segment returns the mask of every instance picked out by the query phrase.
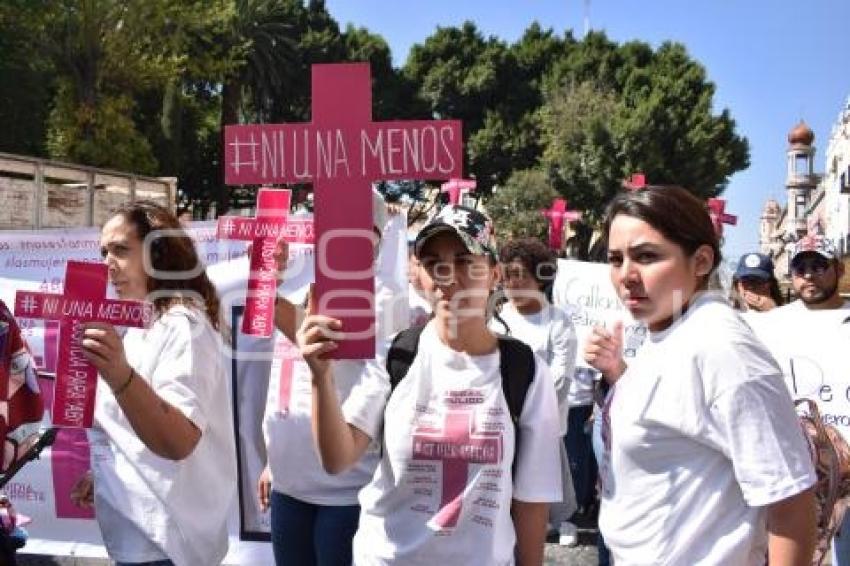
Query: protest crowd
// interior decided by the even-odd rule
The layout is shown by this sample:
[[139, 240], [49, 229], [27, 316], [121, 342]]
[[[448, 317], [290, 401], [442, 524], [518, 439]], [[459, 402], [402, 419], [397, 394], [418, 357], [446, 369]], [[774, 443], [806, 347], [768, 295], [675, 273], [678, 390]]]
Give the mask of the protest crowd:
[[[739, 257], [723, 258], [724, 226], [736, 222], [718, 196], [738, 161], [697, 188], [676, 177], [677, 160], [660, 152], [667, 176], [658, 184], [641, 172], [620, 180], [623, 165], [587, 203], [560, 190], [574, 180], [564, 163], [605, 158], [552, 155], [563, 140], [549, 130], [546, 171], [510, 176], [510, 192], [470, 170], [471, 154], [496, 152], [447, 111], [431, 109], [432, 119], [382, 121], [372, 116], [376, 66], [343, 58], [312, 65], [310, 104], [291, 115], [311, 115], [311, 121], [272, 124], [262, 96], [236, 103], [257, 106], [258, 123], [224, 122], [217, 133], [221, 186], [240, 188], [252, 205], [233, 215], [182, 210], [172, 192], [157, 200], [136, 185], [158, 180], [129, 178], [127, 198], [97, 196], [94, 168], [87, 175], [89, 227], [0, 232], [0, 347], [0, 566], [26, 564], [25, 553], [100, 557], [117, 566], [205, 566], [241, 564], [288, 566], [543, 566], [552, 548], [589, 547], [599, 566], [850, 566], [850, 392], [846, 348], [850, 341], [850, 300], [840, 292], [847, 253], [814, 224], [802, 230], [804, 202], [785, 211], [797, 231], [778, 254], [752, 248]], [[614, 120], [627, 113], [585, 82], [533, 115], [543, 131], [563, 110], [590, 107]], [[813, 133], [789, 133], [789, 167], [811, 167]], [[416, 199], [392, 198], [390, 188], [408, 182], [425, 192]], [[535, 235], [516, 227], [530, 217], [541, 224]], [[575, 129], [605, 139], [591, 120]], [[232, 96], [233, 80], [209, 95]], [[622, 59], [643, 57], [633, 45]], [[148, 60], [152, 68], [180, 57]]]
[[[771, 289], [772, 262], [758, 253], [743, 257], [734, 276], [733, 301], [712, 280], [721, 259], [718, 234], [704, 203], [679, 186], [647, 186], [620, 194], [609, 205], [604, 227], [610, 281], [629, 315], [595, 327], [580, 343], [569, 307], [552, 293], [560, 262], [546, 244], [530, 237], [497, 243], [487, 214], [459, 204], [445, 204], [405, 245], [408, 294], [386, 289], [379, 267], [388, 221], [402, 213], [372, 191], [370, 250], [376, 281], [372, 355], [352, 360], [333, 356], [346, 337], [346, 325], [328, 309], [321, 311], [315, 285], [299, 301], [277, 293], [271, 303], [273, 323], [299, 354], [287, 413], [272, 405], [263, 418], [266, 458], [255, 492], [260, 508], [268, 511], [275, 564], [542, 564], [545, 540], [576, 544], [575, 517], [598, 513], [600, 564], [807, 564], [833, 547], [833, 565], [845, 564], [847, 531], [840, 521], [841, 500], [825, 511], [820, 475], [795, 409], [787, 378], [794, 375], [793, 348], [782, 341], [795, 326], [839, 333], [848, 327], [850, 304], [836, 292], [843, 269], [829, 240], [811, 236], [798, 241], [790, 261], [797, 300], [782, 306]], [[153, 310], [144, 328], [124, 328], [98, 321], [80, 323], [78, 345], [99, 376], [90, 438], [92, 467], [76, 481], [71, 496], [77, 506], [93, 506], [108, 555], [118, 564], [217, 564], [227, 553], [232, 488], [238, 478], [226, 375], [228, 327], [216, 289], [216, 270], [202, 270], [195, 245], [171, 211], [140, 200], [120, 207], [100, 231], [100, 250], [114, 294], [122, 301], [149, 301]], [[10, 390], [29, 393], [7, 423], [7, 456], [16, 426], [42, 418], [31, 361], [15, 319], [4, 304], [3, 379]], [[269, 255], [276, 287], [290, 274], [288, 241], [280, 236]], [[243, 290], [258, 274], [254, 261], [243, 257], [227, 266]], [[624, 352], [624, 326], [634, 320], [646, 330], [636, 352]]]

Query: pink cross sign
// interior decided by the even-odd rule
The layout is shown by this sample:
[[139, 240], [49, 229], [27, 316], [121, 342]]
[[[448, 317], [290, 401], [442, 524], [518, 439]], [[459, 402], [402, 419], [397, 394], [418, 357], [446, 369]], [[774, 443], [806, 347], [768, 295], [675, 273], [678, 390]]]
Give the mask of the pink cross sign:
[[477, 184], [476, 180], [453, 178], [441, 185], [441, 193], [448, 193], [449, 197], [448, 205], [456, 205], [460, 203], [461, 197], [465, 192], [470, 192], [476, 189]]
[[580, 212], [567, 209], [567, 201], [562, 198], [555, 198], [550, 209], [542, 209], [541, 214], [549, 220], [549, 247], [553, 250], [560, 250], [563, 245], [564, 222], [579, 220], [582, 216]]
[[256, 218], [233, 217], [225, 216], [218, 218], [217, 237], [222, 240], [248, 240], [253, 242], [250, 260], [250, 268], [244, 315], [242, 319], [242, 333], [247, 335], [270, 336], [274, 328], [274, 307], [277, 284], [277, 267], [273, 255], [278, 238], [283, 235], [287, 224], [291, 195], [291, 191], [262, 188], [258, 190]]
[[736, 225], [737, 223], [737, 216], [725, 213], [725, 207], [726, 201], [718, 198], [708, 198], [707, 204], [712, 223], [719, 238], [723, 236], [723, 224]]
[[412, 459], [416, 461], [433, 461], [442, 463], [442, 485], [440, 509], [434, 517], [433, 522], [441, 528], [450, 528], [456, 526], [462, 507], [462, 495], [468, 479], [469, 464], [497, 464], [502, 461], [503, 451], [501, 432], [472, 433], [473, 417], [472, 408], [452, 408], [446, 413], [444, 431], [421, 427], [413, 433]]
[[153, 317], [153, 308], [150, 304], [134, 301], [105, 299], [108, 277], [106, 265], [74, 261], [67, 262], [63, 295], [39, 292], [17, 291], [15, 301], [15, 316], [24, 318], [54, 320], [59, 320], [58, 351], [52, 413], [53, 426], [90, 428], [93, 421], [95, 394], [97, 382], [97, 370], [84, 356], [82, 346], [82, 324], [86, 322], [102, 322], [120, 326], [145, 327]]
[[647, 183], [645, 174], [641, 173], [634, 173], [630, 178], [623, 180], [622, 187], [629, 191], [634, 191], [642, 189], [646, 187]]
[[345, 337], [331, 356], [338, 359], [372, 359], [375, 354], [374, 251], [371, 184], [380, 180], [440, 180], [460, 177], [462, 169], [461, 122], [449, 120], [402, 121], [373, 122], [372, 117], [372, 96], [369, 63], [348, 63], [312, 66], [312, 121], [308, 123], [227, 126], [224, 133], [225, 179], [227, 184], [313, 183], [315, 193], [316, 273], [314, 300], [317, 312], [340, 319]]

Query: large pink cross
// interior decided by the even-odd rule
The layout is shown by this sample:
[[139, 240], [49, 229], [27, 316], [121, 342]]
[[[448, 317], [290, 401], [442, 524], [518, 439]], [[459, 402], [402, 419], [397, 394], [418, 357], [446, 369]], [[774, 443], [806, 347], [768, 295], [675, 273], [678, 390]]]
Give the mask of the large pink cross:
[[737, 223], [737, 216], [725, 213], [725, 207], [726, 201], [718, 198], [709, 198], [707, 201], [707, 205], [709, 209], [709, 213], [716, 233], [719, 238], [723, 235], [723, 224], [736, 225]]
[[462, 176], [462, 143], [460, 122], [446, 120], [373, 122], [370, 69], [368, 63], [312, 65], [312, 123], [227, 126], [225, 130], [225, 176], [227, 184], [313, 183], [315, 191], [316, 275], [314, 302], [318, 313], [341, 319], [345, 336], [331, 356], [340, 359], [369, 359], [375, 356], [374, 243], [371, 184], [379, 180], [426, 179], [448, 179]]
[[440, 509], [433, 519], [434, 523], [443, 528], [456, 526], [462, 507], [462, 497], [468, 478], [469, 464], [498, 464], [502, 461], [503, 450], [501, 433], [496, 432], [472, 433], [473, 421], [472, 408], [452, 409], [447, 410], [443, 431], [422, 427], [414, 431], [412, 442], [412, 460], [442, 462], [442, 485]]
[[623, 180], [622, 187], [629, 191], [634, 191], [642, 189], [647, 186], [646, 177], [644, 173], [636, 173], [632, 174], [630, 178]]
[[448, 204], [453, 205], [459, 204], [461, 200], [461, 196], [466, 192], [470, 192], [476, 190], [477, 182], [474, 180], [453, 178], [441, 185], [441, 193], [448, 193], [449, 197], [449, 201]]
[[547, 218], [549, 223], [549, 247], [553, 250], [561, 250], [563, 243], [564, 223], [581, 219], [582, 215], [579, 211], [568, 210], [566, 200], [562, 198], [555, 198], [552, 203], [551, 208], [541, 210], [541, 214]]
[[274, 307], [277, 283], [277, 267], [273, 256], [278, 238], [284, 234], [290, 206], [291, 192], [287, 190], [278, 190], [262, 187], [258, 192], [256, 218], [224, 216], [218, 219], [217, 230], [217, 238], [224, 240], [246, 240], [254, 242], [251, 251], [249, 276], [244, 315], [242, 321], [242, 333], [249, 335], [270, 336], [274, 328]]
[[86, 322], [101, 322], [122, 326], [145, 327], [153, 317], [153, 306], [144, 302], [106, 299], [108, 274], [106, 265], [74, 261], [68, 261], [66, 270], [63, 295], [39, 292], [17, 291], [15, 301], [15, 315], [21, 318], [59, 320], [59, 334], [57, 364], [52, 413], [54, 426], [91, 428], [93, 419], [97, 374], [96, 368], [83, 356], [82, 339], [82, 324]]

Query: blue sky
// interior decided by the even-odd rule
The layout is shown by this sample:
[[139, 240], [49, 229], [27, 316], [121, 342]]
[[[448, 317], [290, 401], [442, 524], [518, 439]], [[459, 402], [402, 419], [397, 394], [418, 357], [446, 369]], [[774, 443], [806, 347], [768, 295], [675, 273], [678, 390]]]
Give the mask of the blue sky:
[[[656, 46], [667, 39], [684, 43], [692, 57], [706, 66], [708, 77], [716, 85], [715, 110], [728, 108], [737, 123], [737, 132], [750, 140], [751, 167], [733, 176], [725, 193], [728, 211], [739, 216], [738, 227], [726, 227], [725, 253], [729, 260], [758, 247], [758, 220], [764, 201], [772, 196], [784, 204], [786, 133], [802, 118], [815, 130], [817, 151], [814, 169], [822, 173], [829, 133], [850, 93], [850, 0], [590, 0], [590, 23], [593, 30], [603, 30], [615, 41], [641, 40]], [[578, 38], [582, 35], [585, 9], [583, 0], [326, 0], [327, 8], [342, 27], [349, 22], [384, 36], [391, 48], [396, 66], [402, 66], [412, 45], [424, 41], [439, 26], [455, 26], [466, 20], [474, 21], [483, 34], [515, 42], [533, 20], [560, 33], [570, 28]]]

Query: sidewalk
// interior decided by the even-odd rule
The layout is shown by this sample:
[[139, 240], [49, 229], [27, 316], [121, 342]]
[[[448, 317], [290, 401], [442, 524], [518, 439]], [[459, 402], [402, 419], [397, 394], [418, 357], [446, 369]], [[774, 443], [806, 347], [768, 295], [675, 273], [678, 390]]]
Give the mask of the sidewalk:
[[[580, 531], [580, 544], [575, 547], [563, 547], [554, 542], [546, 545], [545, 559], [544, 564], [548, 566], [597, 566], [597, 554], [595, 542], [595, 535], [588, 535]], [[90, 559], [67, 557], [59, 557], [55, 558], [35, 555], [18, 554], [18, 566], [110, 566], [110, 561], [99, 559]], [[240, 565], [244, 566], [274, 566], [272, 565]]]

